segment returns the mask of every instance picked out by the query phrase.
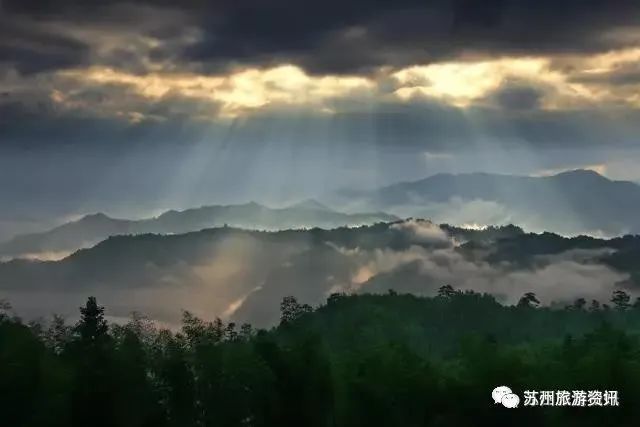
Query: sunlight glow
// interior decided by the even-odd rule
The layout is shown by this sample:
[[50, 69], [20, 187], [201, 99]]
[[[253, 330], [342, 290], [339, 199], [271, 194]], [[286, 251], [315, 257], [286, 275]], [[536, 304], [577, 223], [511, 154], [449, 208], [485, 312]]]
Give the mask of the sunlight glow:
[[[462, 109], [475, 106], [499, 107], [491, 95], [512, 84], [528, 87], [540, 93], [539, 109], [552, 110], [580, 109], [616, 105], [640, 107], [640, 84], [614, 85], [609, 80], [615, 73], [640, 61], [640, 49], [624, 49], [596, 55], [570, 55], [551, 57], [507, 57], [486, 60], [441, 62], [398, 69], [383, 69], [371, 76], [347, 75], [311, 75], [298, 66], [287, 64], [266, 68], [244, 68], [225, 74], [207, 75], [190, 72], [153, 72], [141, 75], [122, 70], [100, 66], [60, 71], [53, 81], [49, 99], [60, 107], [105, 116], [122, 117], [133, 123], [149, 120], [164, 120], [174, 113], [196, 121], [211, 121], [222, 118], [232, 119], [260, 111], [305, 109], [316, 114], [335, 114], [343, 112], [350, 105], [364, 106], [382, 102], [409, 103], [416, 99], [433, 100]], [[166, 108], [148, 108], [152, 104], [166, 105]], [[391, 90], [386, 89], [391, 82]]]
[[456, 62], [433, 64], [425, 66], [415, 66], [398, 71], [392, 75], [403, 86], [395, 92], [402, 99], [407, 99], [417, 93], [446, 100], [454, 105], [463, 107], [468, 105], [474, 100], [482, 97], [491, 91], [497, 89], [506, 78], [515, 77], [519, 78], [540, 79], [547, 81], [557, 81], [562, 79], [561, 75], [548, 71], [548, 60], [537, 58], [527, 58], [523, 59], [503, 59], [492, 61], [473, 62], [469, 63], [461, 62]]
[[[210, 76], [191, 74], [161, 74], [157, 73], [141, 76], [103, 67], [94, 67], [87, 69], [77, 69], [61, 73], [63, 77], [87, 84], [112, 85], [124, 86], [138, 95], [150, 100], [157, 101], [174, 98], [180, 98], [211, 102], [219, 107], [220, 115], [224, 117], [235, 117], [244, 112], [273, 104], [284, 105], [317, 105], [321, 111], [332, 111], [323, 104], [325, 100], [346, 95], [353, 91], [361, 89], [367, 90], [373, 88], [373, 82], [363, 77], [353, 77], [331, 76], [314, 77], [307, 75], [301, 68], [291, 65], [283, 65], [267, 69], [250, 68], [224, 76]], [[57, 92], [52, 95], [52, 99], [59, 103], [64, 103], [66, 99]]]

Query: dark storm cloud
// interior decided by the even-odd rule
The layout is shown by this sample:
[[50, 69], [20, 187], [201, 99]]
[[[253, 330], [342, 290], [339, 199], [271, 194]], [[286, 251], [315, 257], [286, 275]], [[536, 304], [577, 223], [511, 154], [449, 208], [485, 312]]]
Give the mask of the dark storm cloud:
[[[364, 0], [341, 1], [333, 0], [305, 2], [295, 0], [252, 1], [248, 0], [207, 2], [191, 0], [178, 3], [158, 0], [131, 2], [110, 1], [92, 2], [72, 0], [42, 1], [3, 0], [5, 18], [26, 17], [42, 23], [53, 20], [71, 25], [93, 25], [107, 27], [126, 27], [166, 40], [176, 36], [185, 24], [192, 25], [199, 30], [200, 39], [188, 47], [174, 45], [175, 52], [159, 51], [154, 54], [163, 57], [179, 54], [185, 63], [198, 63], [206, 70], [217, 70], [233, 65], [293, 62], [312, 72], [357, 72], [385, 65], [401, 66], [457, 56], [462, 53], [521, 54], [600, 51], [624, 45], [626, 39], [611, 37], [610, 32], [639, 24], [640, 3], [633, 0], [413, 0], [382, 1]], [[0, 57], [14, 57], [20, 70], [32, 70], [66, 66], [78, 60], [77, 46], [62, 46], [55, 50], [56, 42], [54, 38], [51, 46], [37, 50], [15, 51], [15, 46], [3, 46]], [[38, 36], [24, 33], [19, 40]], [[28, 33], [37, 26], [22, 29]]]
[[414, 1], [410, 0], [390, 2], [350, 1], [303, 2], [282, 0], [273, 2], [248, 4], [242, 2], [216, 10], [222, 18], [208, 21], [208, 15], [203, 16], [201, 27], [205, 33], [204, 40], [187, 52], [189, 59], [217, 64], [232, 61], [246, 62], [289, 61], [301, 64], [311, 72], [356, 72], [383, 65], [402, 66], [455, 56], [464, 52], [480, 52], [496, 54], [523, 54], [596, 51], [614, 47], [620, 42], [603, 36], [609, 31], [627, 25], [636, 25], [640, 16], [640, 4], [634, 1], [580, 0], [498, 0]]
[[87, 45], [74, 39], [59, 35], [52, 31], [38, 26], [37, 24], [15, 21], [10, 17], [0, 13], [0, 64], [5, 64], [24, 74], [60, 69], [80, 65], [87, 62], [89, 50]]
[[272, 146], [327, 144], [327, 139], [337, 146], [346, 144], [357, 148], [376, 147], [382, 150], [439, 151], [456, 151], [477, 148], [477, 143], [497, 142], [513, 148], [524, 146], [534, 149], [566, 147], [582, 148], [599, 147], [606, 141], [608, 147], [628, 147], [636, 143], [636, 136], [640, 131], [640, 110], [615, 110], [604, 114], [598, 109], [548, 110], [536, 109], [542, 92], [532, 87], [507, 85], [488, 96], [488, 104], [461, 109], [435, 101], [414, 100], [402, 103], [378, 103], [367, 111], [343, 112], [327, 115], [308, 110], [273, 109], [255, 112], [229, 122], [193, 122], [186, 112], [192, 107], [187, 106], [178, 114], [174, 114], [181, 101], [172, 99], [152, 105], [145, 113], [167, 116], [167, 120], [144, 120], [134, 123], [119, 117], [96, 117], [56, 110], [55, 105], [42, 101], [28, 107], [17, 101], [0, 103], [0, 149], [35, 149], [65, 145], [90, 150], [97, 148], [108, 150], [135, 144], [188, 146], [204, 137], [214, 141], [228, 140], [228, 143], [241, 144], [249, 148], [259, 148], [268, 143]]
[[84, 147], [88, 150], [103, 148], [109, 151], [117, 151], [124, 145], [132, 145], [138, 142], [149, 142], [156, 141], [160, 144], [170, 141], [190, 140], [197, 137], [188, 130], [185, 122], [178, 120], [158, 123], [151, 121], [140, 123], [131, 123], [124, 119], [87, 116], [57, 112], [54, 106], [45, 102], [41, 102], [33, 106], [27, 106], [17, 101], [0, 105], [0, 149], [54, 149], [66, 146], [79, 148]]
[[[159, 7], [155, 7], [154, 2], [137, 2], [115, 1], [86, 2], [70, 0], [43, 1], [1, 0], [0, 5], [0, 65], [26, 75], [36, 73], [100, 64], [142, 72], [148, 71], [142, 64], [147, 56], [153, 55], [159, 58], [172, 59], [178, 50], [174, 40], [186, 31], [189, 19], [184, 11], [168, 7], [164, 2], [156, 2]], [[133, 39], [124, 40], [124, 37], [136, 35], [156, 38], [160, 42], [147, 52], [140, 50]], [[102, 42], [121, 36], [121, 45], [103, 49]]]
[[542, 88], [534, 87], [525, 83], [512, 82], [503, 85], [490, 96], [490, 100], [496, 103], [500, 107], [507, 110], [537, 110], [540, 106], [541, 101], [544, 95], [544, 91]]

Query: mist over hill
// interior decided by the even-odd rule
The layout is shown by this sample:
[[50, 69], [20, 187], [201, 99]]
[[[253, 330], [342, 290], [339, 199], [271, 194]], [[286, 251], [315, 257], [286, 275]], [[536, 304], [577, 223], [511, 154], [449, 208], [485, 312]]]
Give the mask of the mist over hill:
[[205, 318], [221, 317], [238, 321], [247, 321], [260, 326], [273, 324], [278, 318], [277, 306], [284, 296], [293, 295], [302, 302], [314, 305], [323, 301], [332, 293], [386, 292], [390, 289], [422, 295], [431, 295], [443, 284], [490, 293], [503, 303], [514, 303], [526, 292], [535, 292], [544, 304], [572, 302], [577, 296], [607, 302], [613, 288], [624, 288], [633, 295], [640, 281], [640, 237], [629, 236], [607, 240], [588, 237], [566, 238], [552, 233], [532, 234], [514, 226], [494, 227], [483, 230], [471, 230], [419, 220], [406, 220], [352, 228], [292, 230], [272, 232], [243, 230], [225, 227], [174, 235], [144, 235], [112, 237], [89, 249], [83, 249], [59, 261], [16, 260], [0, 263], [0, 298], [8, 298], [19, 312], [27, 316], [46, 316], [53, 312], [73, 316], [87, 294], [97, 295], [116, 317], [125, 317], [134, 310], [143, 312], [160, 321], [174, 323], [180, 319], [182, 309], [187, 309]]
[[333, 196], [335, 203], [345, 203], [357, 209], [378, 209], [404, 217], [420, 217], [429, 218], [436, 222], [447, 222], [455, 224], [516, 224], [528, 230], [538, 232], [549, 231], [565, 235], [589, 234], [603, 237], [640, 233], [640, 186], [632, 182], [611, 180], [590, 170], [575, 170], [550, 176], [520, 176], [483, 173], [451, 174], [439, 174], [417, 181], [400, 183], [368, 191], [343, 191]]
[[254, 202], [243, 204], [219, 206], [207, 206], [179, 211], [171, 210], [153, 218], [134, 220], [112, 218], [102, 213], [87, 215], [76, 221], [70, 222], [45, 232], [20, 235], [0, 244], [0, 257], [60, 258], [78, 249], [92, 246], [108, 237], [117, 235], [154, 233], [161, 234], [177, 234], [226, 225], [241, 228], [263, 230], [275, 230], [318, 227], [327, 228], [371, 224], [384, 221], [392, 221], [399, 218], [382, 213], [359, 213], [347, 214], [334, 211], [314, 200], [309, 199], [284, 208], [270, 208]]
[[428, 218], [437, 223], [448, 223], [460, 226], [478, 226], [516, 224], [530, 231], [539, 232], [549, 231], [567, 236], [586, 234], [598, 237], [608, 237], [640, 233], [640, 185], [626, 181], [614, 181], [589, 170], [576, 170], [549, 176], [522, 176], [481, 173], [457, 174], [438, 174], [414, 182], [403, 182], [372, 190], [360, 191], [348, 189], [320, 197], [326, 204], [310, 199], [282, 208], [272, 208], [253, 202], [244, 204], [204, 206], [185, 210], [169, 210], [156, 217], [137, 220], [113, 218], [101, 213], [89, 215], [44, 232], [19, 235], [0, 244], [0, 258], [27, 257], [45, 259], [59, 259], [78, 249], [92, 246], [110, 236], [148, 233], [175, 234], [228, 225], [234, 227], [258, 230], [278, 230], [319, 227], [328, 229], [344, 226], [366, 225], [409, 217]]
[[[115, 219], [103, 214], [89, 215], [46, 232], [19, 236], [0, 246], [0, 255], [25, 257], [0, 263], [0, 298], [8, 297], [21, 312], [31, 317], [59, 312], [71, 316], [87, 294], [95, 294], [110, 307], [114, 317], [125, 317], [133, 310], [145, 312], [156, 319], [173, 325], [185, 308], [204, 318], [220, 317], [267, 326], [276, 322], [278, 305], [283, 296], [292, 295], [314, 306], [333, 292], [362, 293], [385, 293], [389, 290], [431, 296], [441, 284], [493, 294], [503, 303], [514, 303], [524, 292], [535, 292], [544, 304], [566, 304], [578, 297], [606, 301], [613, 288], [624, 288], [633, 295], [640, 282], [640, 237], [629, 235], [612, 238], [572, 236], [584, 231], [597, 235], [619, 235], [640, 230], [640, 186], [629, 182], [612, 181], [594, 172], [578, 170], [545, 177], [526, 177], [485, 174], [437, 175], [418, 181], [401, 183], [371, 191], [344, 192], [326, 202], [345, 210], [376, 213], [342, 213], [312, 199], [277, 210], [256, 203], [222, 206], [208, 206], [180, 211], [168, 211], [157, 217], [140, 220]], [[381, 211], [402, 215], [429, 214], [432, 220], [401, 219]], [[479, 227], [487, 223], [518, 225]], [[46, 261], [45, 254], [57, 255], [55, 260]], [[34, 253], [42, 259], [28, 259]]]

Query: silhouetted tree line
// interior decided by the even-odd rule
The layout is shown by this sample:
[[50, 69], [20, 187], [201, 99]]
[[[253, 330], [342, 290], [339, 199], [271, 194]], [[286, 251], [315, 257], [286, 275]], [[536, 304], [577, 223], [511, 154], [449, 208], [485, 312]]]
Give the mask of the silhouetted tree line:
[[[633, 426], [640, 420], [640, 304], [623, 291], [613, 292], [610, 306], [580, 299], [562, 309], [541, 308], [534, 293], [526, 293], [515, 306], [500, 305], [491, 295], [459, 291], [445, 284], [433, 299], [411, 295], [354, 295], [332, 294], [325, 304], [315, 310], [288, 296], [281, 303], [281, 325], [268, 331], [221, 321], [206, 322], [185, 311], [180, 331], [158, 329], [147, 319], [137, 314], [125, 325], [107, 324], [103, 307], [91, 296], [80, 310], [80, 320], [72, 326], [56, 315], [48, 324], [26, 323], [12, 314], [8, 304], [0, 304], [0, 417], [2, 426], [70, 426], [74, 427], [147, 426], [471, 426], [484, 425]], [[492, 402], [491, 391], [496, 385], [507, 385], [522, 396], [523, 390], [618, 390], [621, 407], [576, 408], [571, 407], [507, 409]]]

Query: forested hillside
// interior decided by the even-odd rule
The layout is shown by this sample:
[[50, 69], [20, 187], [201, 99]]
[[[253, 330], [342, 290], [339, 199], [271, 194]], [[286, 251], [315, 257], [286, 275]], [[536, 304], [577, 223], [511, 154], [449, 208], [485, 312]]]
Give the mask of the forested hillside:
[[[529, 425], [534, 426], [637, 426], [640, 396], [640, 305], [618, 290], [608, 302], [578, 300], [562, 309], [540, 308], [534, 294], [525, 294], [515, 306], [500, 305], [490, 295], [459, 291], [442, 285], [436, 297], [427, 298], [390, 292], [385, 295], [333, 295], [316, 310], [289, 297], [282, 300], [280, 325], [267, 331], [220, 321], [205, 322], [185, 311], [180, 331], [158, 330], [151, 322], [136, 314], [127, 325], [107, 324], [104, 310], [93, 297], [81, 309], [81, 319], [74, 325], [66, 325], [60, 317], [46, 324], [22, 322], [5, 303], [0, 320], [0, 402], [3, 425], [14, 427], [29, 426], [425, 426]], [[493, 402], [490, 392], [498, 385], [508, 385], [521, 397], [524, 390], [617, 390], [621, 404], [616, 407], [523, 407], [508, 409]]]
[[567, 304], [578, 298], [605, 300], [615, 288], [636, 294], [640, 281], [640, 236], [626, 236], [606, 240], [583, 236], [568, 238], [550, 233], [527, 233], [514, 225], [474, 230], [410, 219], [354, 228], [295, 230], [264, 232], [224, 227], [177, 235], [141, 235], [112, 237], [89, 249], [81, 250], [60, 261], [14, 260], [0, 264], [0, 298], [8, 298], [25, 318], [48, 316], [53, 312], [72, 318], [88, 295], [94, 295], [109, 307], [110, 316], [126, 318], [131, 311], [141, 311], [158, 321], [180, 324], [181, 309], [190, 310], [202, 318], [229, 317], [237, 323], [249, 322], [258, 327], [274, 326], [278, 320], [278, 304], [285, 295], [294, 296], [303, 303], [318, 306], [332, 293], [384, 293], [388, 290], [432, 297], [444, 282], [460, 289], [491, 293], [502, 303], [514, 304], [523, 293], [534, 291], [543, 305]]

